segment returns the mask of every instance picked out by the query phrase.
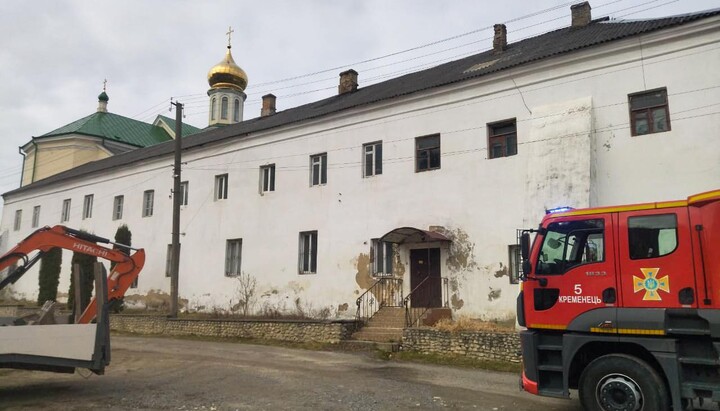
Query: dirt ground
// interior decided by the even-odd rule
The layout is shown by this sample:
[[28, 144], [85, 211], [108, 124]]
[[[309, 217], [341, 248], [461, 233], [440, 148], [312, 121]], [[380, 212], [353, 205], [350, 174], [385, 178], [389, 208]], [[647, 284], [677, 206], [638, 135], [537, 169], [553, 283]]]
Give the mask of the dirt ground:
[[519, 391], [517, 374], [381, 360], [365, 353], [326, 352], [247, 344], [188, 340], [118, 336], [112, 336], [112, 361], [104, 376], [90, 376], [9, 370], [0, 370], [0, 410], [89, 410], [99, 409], [122, 410], [131, 409], [224, 410], [417, 410], [454, 409], [532, 411], [543, 410], [580, 411], [578, 400], [561, 400], [537, 397]]

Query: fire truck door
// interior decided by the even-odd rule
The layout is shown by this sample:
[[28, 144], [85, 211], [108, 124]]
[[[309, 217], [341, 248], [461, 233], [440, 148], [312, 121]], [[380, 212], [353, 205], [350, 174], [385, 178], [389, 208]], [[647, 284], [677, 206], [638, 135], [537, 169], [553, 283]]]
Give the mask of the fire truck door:
[[698, 296], [692, 260], [691, 233], [687, 207], [671, 208], [623, 212], [619, 214], [619, 245], [618, 249], [622, 300], [624, 307], [664, 308], [697, 307]]
[[604, 309], [593, 314], [593, 319], [584, 325], [585, 331], [605, 325], [610, 329], [615, 321], [617, 295], [615, 270], [613, 226], [610, 213], [590, 216], [576, 216], [559, 218], [548, 223], [540, 246], [533, 256], [535, 280], [525, 282], [523, 289], [525, 294], [526, 320], [529, 328], [565, 329], [575, 318], [584, 313], [598, 309]]

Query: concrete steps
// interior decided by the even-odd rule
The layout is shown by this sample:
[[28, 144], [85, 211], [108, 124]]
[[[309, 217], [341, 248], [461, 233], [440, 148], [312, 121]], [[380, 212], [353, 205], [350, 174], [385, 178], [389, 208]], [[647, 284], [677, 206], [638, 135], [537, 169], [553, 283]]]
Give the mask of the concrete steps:
[[367, 341], [381, 343], [399, 342], [402, 340], [403, 330], [405, 327], [405, 310], [401, 307], [381, 307], [369, 320], [366, 326], [353, 334], [352, 340], [359, 341]]

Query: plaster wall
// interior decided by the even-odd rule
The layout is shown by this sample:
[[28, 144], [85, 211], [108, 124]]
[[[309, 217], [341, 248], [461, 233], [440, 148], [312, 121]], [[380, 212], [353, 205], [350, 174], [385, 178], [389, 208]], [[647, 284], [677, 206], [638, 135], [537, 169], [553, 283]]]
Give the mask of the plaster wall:
[[[720, 187], [720, 134], [717, 107], [720, 102], [720, 84], [711, 68], [720, 62], [717, 20], [683, 27], [644, 37], [642, 51], [637, 39], [622, 41], [450, 86], [384, 102], [184, 152], [183, 180], [189, 181], [189, 204], [181, 209], [181, 243], [180, 294], [186, 309], [227, 310], [238, 304], [237, 279], [224, 276], [226, 239], [242, 238], [242, 270], [258, 280], [254, 309], [345, 318], [354, 316], [355, 300], [372, 282], [369, 272], [370, 240], [403, 226], [441, 231], [453, 239], [453, 243], [427, 245], [442, 248], [442, 276], [449, 278], [453, 314], [490, 319], [512, 318], [518, 286], [508, 281], [508, 246], [515, 243], [515, 229], [536, 225], [545, 208], [563, 205], [581, 207], [684, 198], [692, 194]], [[28, 236], [33, 205], [42, 205], [41, 225], [58, 225], [63, 199], [72, 198], [71, 220], [65, 224], [111, 238], [119, 224], [127, 223], [133, 234], [133, 245], [147, 249], [147, 261], [132, 301], [161, 309], [170, 283], [165, 276], [166, 252], [171, 233], [172, 157], [164, 157], [41, 189], [5, 196], [1, 230], [8, 230], [8, 245]], [[667, 87], [672, 131], [631, 138], [627, 94], [659, 87]], [[518, 155], [488, 160], [487, 123], [514, 118], [517, 123]], [[415, 173], [415, 138], [436, 133], [441, 133], [441, 169]], [[318, 268], [316, 274], [298, 274], [298, 243], [300, 231], [318, 230]], [[366, 178], [362, 176], [363, 143], [383, 142], [383, 175]], [[328, 182], [321, 186], [310, 186], [310, 155], [327, 152]], [[259, 166], [276, 164], [275, 192], [259, 193]], [[13, 287], [16, 294], [33, 299], [37, 286], [37, 269], [33, 269]], [[409, 247], [399, 247], [395, 274], [409, 286]], [[214, 199], [214, 176], [229, 174], [228, 199]], [[143, 190], [155, 190], [154, 216], [141, 217]], [[85, 194], [95, 194], [93, 218], [81, 220], [82, 201]], [[111, 219], [114, 196], [125, 195], [123, 219]], [[70, 253], [65, 252], [60, 291], [68, 290]], [[15, 210], [24, 208], [22, 230], [14, 231], [12, 225]]]

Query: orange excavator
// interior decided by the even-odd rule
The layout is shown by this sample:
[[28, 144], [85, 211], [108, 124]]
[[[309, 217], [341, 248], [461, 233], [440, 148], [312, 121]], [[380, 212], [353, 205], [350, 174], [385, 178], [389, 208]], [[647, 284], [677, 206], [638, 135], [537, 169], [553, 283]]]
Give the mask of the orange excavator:
[[[72, 373], [77, 368], [86, 368], [101, 375], [110, 359], [109, 322], [108, 309], [112, 301], [120, 299], [138, 276], [145, 262], [145, 253], [143, 249], [135, 249], [92, 234], [59, 225], [39, 229], [31, 234], [0, 258], [0, 270], [16, 265], [0, 283], [0, 290], [17, 281], [47, 252], [56, 247], [101, 258], [115, 263], [108, 276], [96, 279], [95, 295], [73, 324], [56, 324], [54, 320], [28, 323], [19, 318], [0, 318], [0, 368], [12, 368]], [[104, 246], [99, 244], [112, 245], [116, 247]]]

